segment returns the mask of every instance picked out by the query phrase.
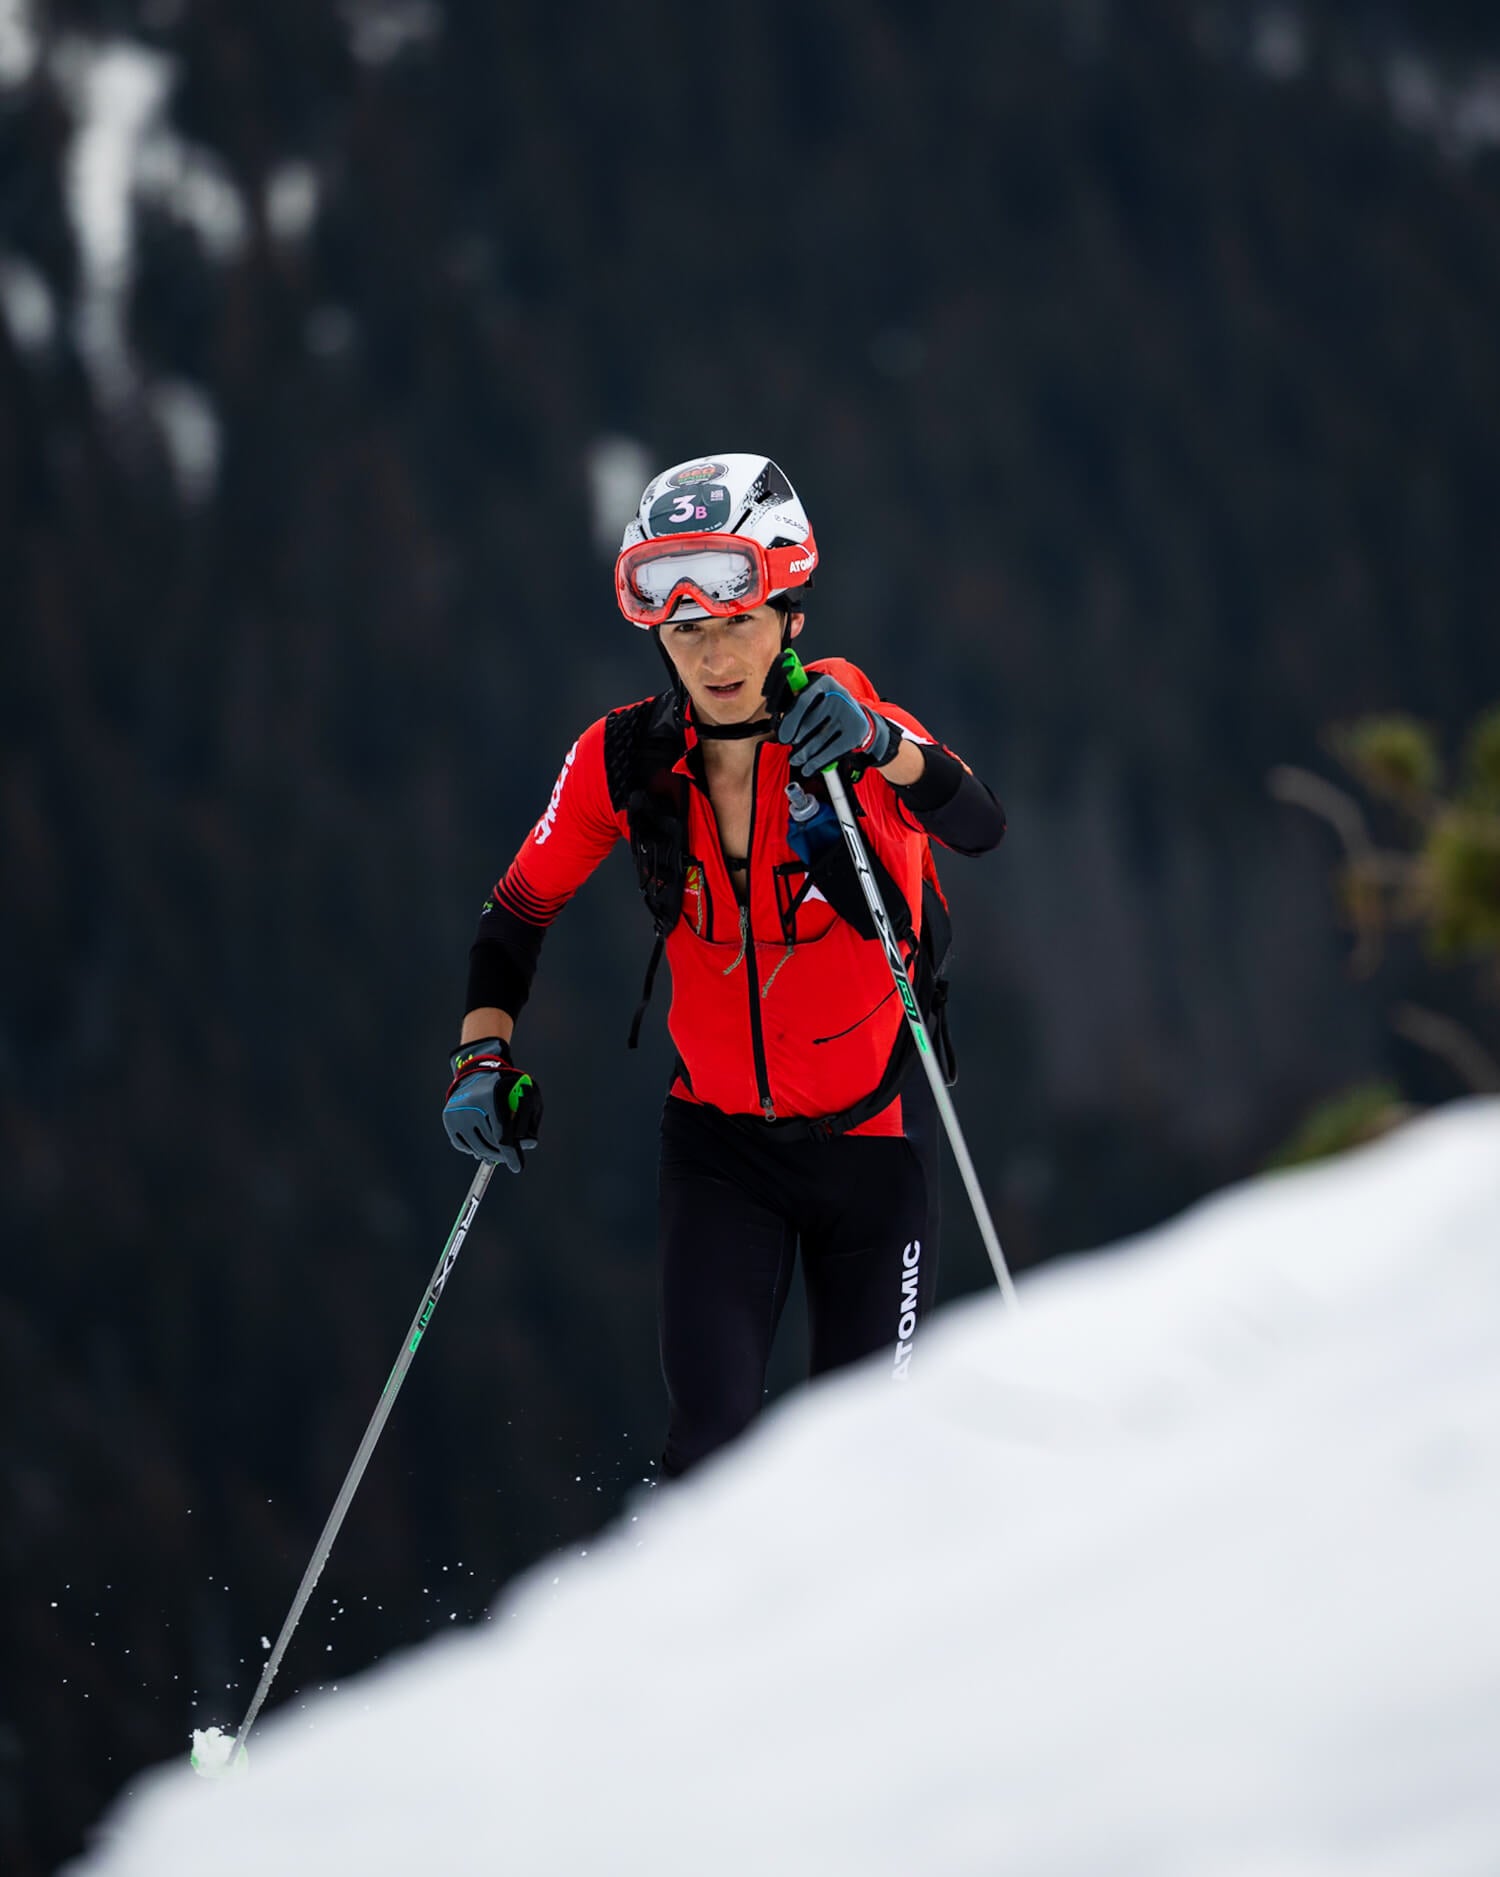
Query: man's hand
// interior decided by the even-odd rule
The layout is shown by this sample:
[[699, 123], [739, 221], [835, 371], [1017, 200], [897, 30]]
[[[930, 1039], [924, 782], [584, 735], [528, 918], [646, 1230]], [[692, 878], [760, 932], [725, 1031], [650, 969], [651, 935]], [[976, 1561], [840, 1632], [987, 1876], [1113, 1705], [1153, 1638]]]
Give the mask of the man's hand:
[[782, 719], [778, 733], [779, 741], [792, 745], [792, 762], [807, 777], [844, 757], [852, 757], [867, 767], [882, 768], [897, 755], [903, 738], [899, 729], [883, 716], [868, 709], [829, 674], [815, 674]]
[[462, 1044], [451, 1058], [452, 1075], [443, 1112], [444, 1127], [453, 1146], [479, 1159], [503, 1164], [513, 1172], [522, 1171], [525, 1151], [535, 1147], [543, 1108], [541, 1093], [532, 1076], [515, 1070], [507, 1044], [497, 1037]]

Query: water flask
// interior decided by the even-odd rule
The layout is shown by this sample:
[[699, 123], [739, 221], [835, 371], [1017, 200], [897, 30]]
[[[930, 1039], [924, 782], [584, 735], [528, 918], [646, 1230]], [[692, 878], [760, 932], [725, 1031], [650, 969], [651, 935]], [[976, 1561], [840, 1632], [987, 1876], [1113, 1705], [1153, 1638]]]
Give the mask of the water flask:
[[811, 869], [816, 859], [828, 848], [841, 840], [842, 834], [836, 814], [829, 803], [816, 799], [794, 780], [788, 783], [786, 790], [790, 816], [789, 844], [807, 868]]

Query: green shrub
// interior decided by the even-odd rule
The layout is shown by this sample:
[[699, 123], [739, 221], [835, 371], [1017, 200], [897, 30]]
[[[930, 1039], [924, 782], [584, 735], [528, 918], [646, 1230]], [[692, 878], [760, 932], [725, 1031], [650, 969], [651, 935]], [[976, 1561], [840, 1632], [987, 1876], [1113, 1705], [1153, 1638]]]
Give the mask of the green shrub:
[[1334, 746], [1343, 761], [1373, 793], [1408, 803], [1431, 795], [1442, 783], [1442, 766], [1433, 730], [1413, 717], [1401, 714], [1367, 717], [1335, 733]]
[[1423, 854], [1429, 903], [1427, 916], [1429, 937], [1435, 955], [1447, 959], [1500, 952], [1500, 814], [1467, 807], [1449, 807], [1438, 814], [1428, 833]]
[[1496, 705], [1480, 716], [1472, 728], [1466, 743], [1464, 764], [1467, 798], [1477, 806], [1500, 811], [1500, 705]]
[[1267, 1162], [1269, 1168], [1287, 1168], [1323, 1160], [1371, 1140], [1390, 1130], [1412, 1112], [1394, 1082], [1384, 1080], [1361, 1083], [1319, 1104], [1304, 1116], [1295, 1133]]

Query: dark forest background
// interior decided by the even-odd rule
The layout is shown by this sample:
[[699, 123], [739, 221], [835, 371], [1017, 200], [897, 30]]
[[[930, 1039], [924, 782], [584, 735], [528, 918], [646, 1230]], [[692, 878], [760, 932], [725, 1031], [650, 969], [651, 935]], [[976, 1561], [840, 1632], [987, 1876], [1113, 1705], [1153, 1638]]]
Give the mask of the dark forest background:
[[[0, 56], [0, 1871], [46, 1872], [141, 1765], [184, 1754], [191, 1726], [237, 1722], [469, 1179], [438, 1124], [474, 919], [584, 723], [658, 686], [656, 657], [613, 608], [610, 529], [648, 471], [704, 450], [767, 450], [797, 482], [824, 552], [807, 647], [849, 655], [967, 756], [1007, 802], [1013, 831], [996, 857], [944, 868], [957, 920], [958, 1105], [1016, 1267], [1117, 1238], [1262, 1165], [1310, 1105], [1364, 1076], [1395, 1074], [1416, 1100], [1462, 1092], [1450, 1070], [1391, 1037], [1389, 1000], [1411, 994], [1493, 1036], [1494, 1012], [1400, 946], [1371, 985], [1352, 982], [1330, 887], [1331, 836], [1266, 793], [1273, 763], [1325, 769], [1328, 723], [1399, 706], [1452, 736], [1500, 692], [1500, 99], [1483, 88], [1500, 36], [1490, 5], [889, 4], [873, 0], [528, 8], [466, 0], [65, 0], [5, 9]], [[650, 1472], [663, 1419], [654, 1343], [653, 1126], [669, 1063], [659, 1002], [638, 1055], [623, 1048], [650, 934], [621, 854], [551, 935], [519, 1047], [547, 1090], [546, 1138], [524, 1180], [497, 1181], [279, 1681], [281, 1701], [486, 1607], [517, 1568], [594, 1530]], [[169, 59], [149, 137], [114, 159], [128, 240], [111, 262], [79, 237], [92, 73], [122, 43]], [[941, 1289], [949, 1298], [989, 1280], [953, 1180]]]

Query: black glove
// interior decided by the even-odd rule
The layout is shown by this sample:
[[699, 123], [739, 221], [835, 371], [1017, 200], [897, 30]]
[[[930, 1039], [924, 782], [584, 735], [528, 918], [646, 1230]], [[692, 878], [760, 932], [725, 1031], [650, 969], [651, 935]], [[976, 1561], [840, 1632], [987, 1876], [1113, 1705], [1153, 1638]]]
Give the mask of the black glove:
[[515, 1070], [507, 1044], [499, 1038], [490, 1038], [463, 1044], [451, 1057], [452, 1076], [442, 1116], [451, 1144], [479, 1159], [500, 1163], [517, 1173], [523, 1169], [525, 1151], [534, 1148], [543, 1108], [541, 1092], [530, 1075]]
[[842, 684], [824, 672], [813, 676], [782, 719], [778, 732], [780, 742], [793, 745], [792, 764], [808, 777], [846, 756], [856, 758], [862, 766], [879, 768], [892, 760], [900, 747], [902, 733], [893, 723], [861, 704]]

